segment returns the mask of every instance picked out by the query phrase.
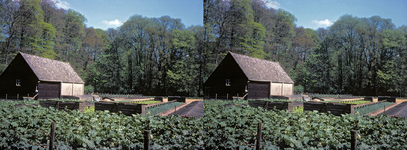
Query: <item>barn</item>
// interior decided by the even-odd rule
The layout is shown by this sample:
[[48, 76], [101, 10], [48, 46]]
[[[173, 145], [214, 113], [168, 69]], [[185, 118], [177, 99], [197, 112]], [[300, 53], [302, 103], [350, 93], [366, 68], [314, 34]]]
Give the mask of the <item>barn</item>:
[[0, 97], [5, 98], [7, 93], [8, 99], [22, 99], [22, 97], [32, 97], [36, 95], [38, 99], [45, 99], [60, 98], [63, 96], [84, 95], [84, 82], [74, 70], [69, 63], [59, 61], [23, 53], [20, 52], [9, 65], [0, 76]]
[[269, 98], [273, 96], [286, 96], [293, 95], [293, 91], [294, 83], [278, 62], [274, 62], [270, 61], [229, 52], [207, 80], [204, 84], [204, 99], [211, 99], [215, 98], [222, 99], [232, 99], [232, 97], [243, 97], [249, 99]]

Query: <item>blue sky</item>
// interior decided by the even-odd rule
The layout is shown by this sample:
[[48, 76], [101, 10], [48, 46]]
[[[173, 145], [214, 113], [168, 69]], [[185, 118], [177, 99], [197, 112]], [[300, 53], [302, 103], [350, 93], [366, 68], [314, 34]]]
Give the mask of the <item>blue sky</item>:
[[402, 25], [407, 25], [407, 0], [264, 0], [268, 6], [276, 9], [280, 8], [285, 10], [289, 12], [294, 15], [297, 19], [296, 26], [302, 26], [308, 28], [316, 29], [319, 27], [327, 27], [331, 25], [341, 16], [347, 14], [352, 15], [358, 17], [364, 17], [368, 18], [377, 15], [383, 18], [390, 18], [394, 24], [398, 27]]
[[130, 17], [136, 14], [151, 18], [153, 17], [157, 18], [166, 15], [170, 16], [172, 18], [179, 18], [183, 24], [187, 27], [194, 25], [203, 25], [203, 0], [55, 0], [57, 7], [68, 9], [70, 8], [84, 15], [87, 19], [86, 25], [89, 27], [100, 28], [105, 30], [108, 28], [117, 28], [123, 23]]
[[[110, 27], [115, 28], [119, 26], [131, 16], [136, 14], [148, 17], [159, 17], [167, 15], [173, 18], [180, 18], [186, 27], [193, 25], [203, 25], [203, 0], [53, 0], [57, 2], [57, 6], [66, 9], [70, 8], [83, 14], [87, 19], [87, 26], [97, 28], [106, 29]], [[277, 9], [281, 8], [293, 14], [297, 19], [296, 25], [308, 28], [316, 29], [320, 27], [327, 27], [333, 24], [341, 16], [347, 14], [359, 17], [369, 17], [377, 15], [383, 18], [390, 18], [396, 26], [407, 25], [407, 0], [264, 0], [269, 8], [270, 7]]]

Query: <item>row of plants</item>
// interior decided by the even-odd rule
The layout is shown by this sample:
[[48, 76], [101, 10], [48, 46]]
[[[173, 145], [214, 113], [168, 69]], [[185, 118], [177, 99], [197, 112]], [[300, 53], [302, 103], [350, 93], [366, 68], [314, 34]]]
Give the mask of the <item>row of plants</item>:
[[53, 108], [44, 108], [40, 106], [28, 107], [15, 107], [18, 102], [1, 101], [0, 104], [0, 149], [44, 149], [47, 144], [50, 131], [51, 122], [56, 122], [56, 141], [58, 148], [67, 149], [76, 149], [80, 148], [91, 149], [132, 149], [137, 146], [143, 148], [143, 130], [151, 130], [151, 144], [153, 148], [176, 149], [203, 149], [203, 140], [204, 134], [202, 121], [198, 119], [175, 116], [163, 117], [155, 115], [139, 115], [127, 116], [120, 114], [103, 111], [81, 113], [78, 111], [65, 110], [67, 111], [59, 111]]
[[140, 104], [152, 104], [161, 103], [161, 101], [149, 100], [145, 101], [141, 101], [133, 102], [131, 103]]
[[354, 112], [361, 115], [365, 115], [369, 113], [373, 112], [380, 109], [383, 109], [388, 106], [393, 104], [395, 103], [389, 102], [381, 102], [379, 103], [374, 103], [369, 105], [365, 105], [358, 107], [355, 108]]
[[185, 103], [179, 102], [170, 102], [172, 103], [167, 103], [160, 105], [149, 107], [148, 107], [145, 109], [146, 115], [155, 115], [168, 110], [183, 104]]
[[241, 101], [204, 101], [204, 112], [205, 148], [210, 149], [252, 149], [251, 145], [255, 144], [255, 138], [257, 134], [257, 126], [258, 122], [263, 122], [262, 141], [262, 149], [339, 149], [350, 149], [351, 130], [358, 130], [358, 148], [363, 149], [407, 149], [407, 120], [403, 119], [398, 119], [386, 116], [370, 117], [359, 115], [345, 115], [337, 116], [327, 113], [320, 113], [316, 111], [309, 111], [301, 113], [290, 113], [287, 111], [268, 111], [262, 108], [253, 108], [248, 106], [232, 107], [225, 107], [225, 105], [236, 102], [239, 104], [245, 103]]
[[359, 100], [355, 101], [351, 101], [343, 102], [340, 103], [348, 104], [352, 104], [356, 105], [361, 104], [371, 103], [371, 101]]
[[312, 97], [327, 98], [334, 98], [349, 97], [361, 97], [359, 96], [354, 96], [351, 94], [323, 94], [313, 93], [309, 93], [308, 96]]
[[116, 98], [127, 98], [142, 97], [146, 97], [140, 94], [113, 94], [99, 93], [101, 94], [96, 94], [98, 95], [103, 98], [103, 97]]

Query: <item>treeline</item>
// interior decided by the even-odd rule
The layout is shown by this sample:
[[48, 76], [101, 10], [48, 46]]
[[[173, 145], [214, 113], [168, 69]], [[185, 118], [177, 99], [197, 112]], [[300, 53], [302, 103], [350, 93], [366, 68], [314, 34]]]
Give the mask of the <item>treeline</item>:
[[165, 16], [158, 18], [149, 18], [138, 15], [131, 16], [120, 28], [104, 30], [86, 26], [86, 18], [81, 14], [71, 9], [67, 10], [57, 8], [52, 0], [0, 0], [0, 43], [0, 74], [19, 51], [70, 63], [86, 83], [85, 92], [117, 93], [155, 95], [174, 95], [203, 96], [203, 84], [211, 73], [229, 51], [269, 60], [279, 62], [295, 82], [295, 92], [325, 93], [329, 94], [343, 93], [361, 95], [375, 95], [388, 92], [395, 92], [402, 96], [406, 95], [407, 75], [406, 68], [407, 26], [396, 27], [390, 20], [377, 16], [363, 18], [347, 15], [340, 17], [332, 26], [315, 30], [296, 26], [296, 16], [284, 10], [268, 8], [262, 0], [204, 0], [204, 26], [185, 27], [180, 20]]
[[164, 95], [179, 94], [191, 96], [202, 95], [202, 87], [204, 80], [203, 70], [209, 70], [205, 67], [203, 43], [204, 34], [202, 26], [193, 26], [186, 28], [180, 20], [165, 16], [158, 18], [148, 18], [137, 15], [131, 16], [120, 28], [104, 30], [86, 26], [86, 18], [81, 14], [71, 9], [67, 10], [57, 8], [53, 0], [22, 0], [18, 1], [6, 0], [0, 0], [0, 20], [1, 24], [0, 47], [0, 74], [18, 53], [22, 52], [52, 59], [69, 62], [85, 82], [85, 92], [118, 93], [135, 93], [151, 95]]
[[218, 0], [204, 0], [204, 25], [206, 33], [205, 40], [209, 55], [208, 65], [219, 64], [224, 55], [229, 51], [269, 60], [279, 62], [295, 82], [295, 93], [307, 92], [318, 93], [345, 93], [359, 95], [374, 95], [392, 92], [402, 96], [406, 94], [407, 77], [406, 72], [407, 29], [405, 25], [397, 27], [388, 19], [375, 16], [368, 18], [361, 18], [349, 15], [345, 15], [339, 18], [332, 26], [315, 30], [307, 28], [299, 27], [295, 24], [296, 20], [294, 15], [282, 9], [277, 10], [267, 7], [262, 0], [232, 0], [228, 1]]

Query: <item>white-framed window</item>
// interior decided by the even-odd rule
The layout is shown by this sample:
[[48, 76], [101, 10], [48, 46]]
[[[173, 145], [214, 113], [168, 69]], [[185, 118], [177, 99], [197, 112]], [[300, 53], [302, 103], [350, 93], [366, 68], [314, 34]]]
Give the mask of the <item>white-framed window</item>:
[[226, 79], [226, 86], [231, 86], [231, 82], [230, 79]]
[[16, 86], [21, 86], [21, 79], [16, 79]]

